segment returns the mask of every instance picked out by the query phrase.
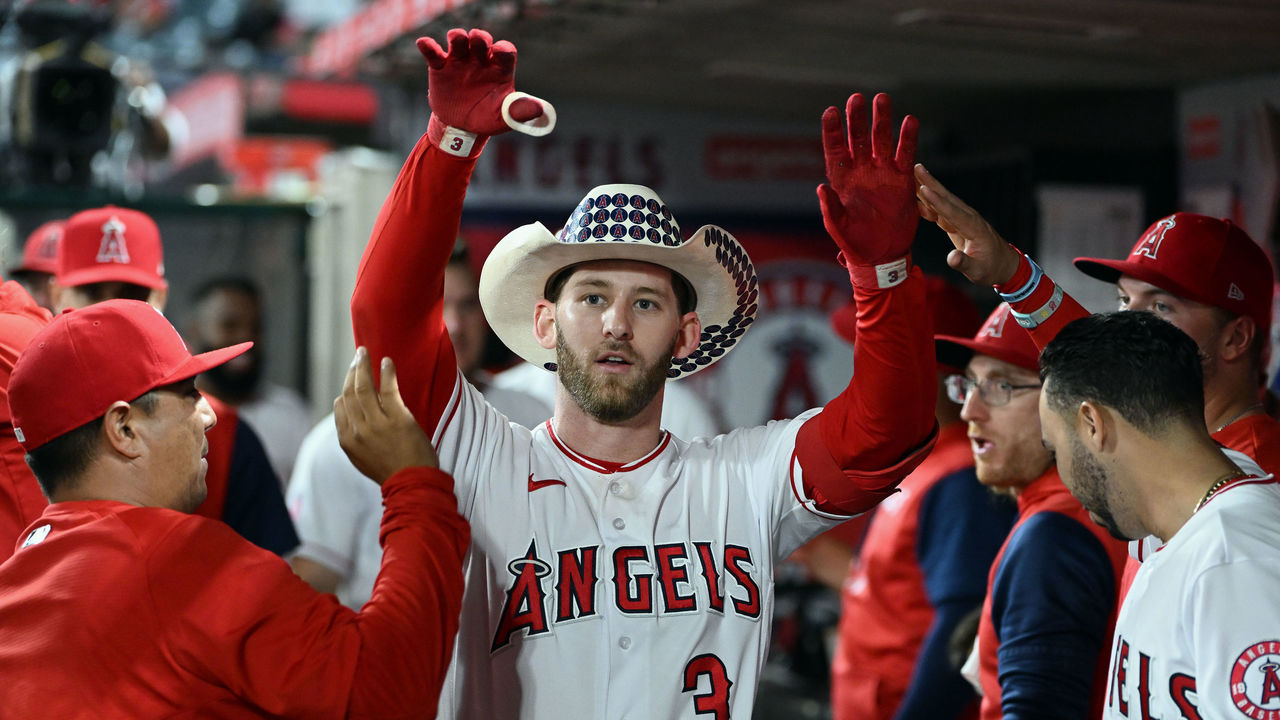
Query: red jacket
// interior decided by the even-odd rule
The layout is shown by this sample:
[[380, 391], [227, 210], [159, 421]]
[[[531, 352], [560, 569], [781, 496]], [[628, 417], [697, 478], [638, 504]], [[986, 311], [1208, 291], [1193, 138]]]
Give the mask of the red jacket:
[[25, 543], [0, 569], [0, 705], [8, 717], [161, 717], [242, 718], [251, 716], [408, 718], [433, 716], [457, 631], [463, 585], [461, 562], [470, 538], [466, 522], [457, 514], [451, 478], [439, 471], [413, 467], [387, 480], [382, 489], [386, 509], [381, 528], [384, 557], [371, 600], [358, 614], [306, 586], [280, 558], [243, 540], [224, 524], [188, 514], [109, 501], [68, 502], [51, 505], [23, 536]]
[[10, 280], [0, 285], [0, 562], [8, 558], [12, 552], [14, 541], [25, 527], [37, 518], [48, 504], [25, 461], [25, 452], [16, 439], [9, 414], [7, 390], [10, 374], [18, 357], [30, 341], [51, 319], [51, 315], [36, 303], [21, 285]]

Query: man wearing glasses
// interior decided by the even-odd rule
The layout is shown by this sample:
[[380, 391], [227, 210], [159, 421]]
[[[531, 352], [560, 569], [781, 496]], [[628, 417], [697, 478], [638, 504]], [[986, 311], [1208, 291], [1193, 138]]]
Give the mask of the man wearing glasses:
[[965, 374], [948, 376], [946, 383], [950, 399], [962, 405], [961, 418], [966, 423], [980, 483], [1016, 498], [1019, 516], [991, 568], [977, 636], [982, 720], [1010, 717], [1074, 718], [1099, 716], [1104, 698], [1109, 643], [1115, 619], [1117, 588], [1126, 555], [1125, 545], [1109, 537], [1070, 494], [1054, 468], [1052, 455], [1042, 446], [1039, 416], [1038, 351], [1029, 334], [1012, 319], [1008, 305], [1001, 304], [972, 339], [935, 335], [937, 360], [941, 364], [965, 368]]

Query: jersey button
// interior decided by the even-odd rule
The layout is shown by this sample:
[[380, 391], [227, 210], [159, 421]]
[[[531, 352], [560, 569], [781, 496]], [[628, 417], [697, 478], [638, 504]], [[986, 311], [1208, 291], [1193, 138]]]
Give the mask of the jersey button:
[[625, 529], [626, 525], [625, 521], [621, 518], [615, 518], [612, 522], [613, 527], [617, 530], [621, 530]]
[[622, 636], [618, 642], [619, 647], [623, 650], [627, 650], [632, 646], [632, 641], [630, 637], [626, 636]]
[[609, 492], [615, 495], [621, 494], [623, 488], [621, 484], [617, 481], [612, 481], [608, 487]]

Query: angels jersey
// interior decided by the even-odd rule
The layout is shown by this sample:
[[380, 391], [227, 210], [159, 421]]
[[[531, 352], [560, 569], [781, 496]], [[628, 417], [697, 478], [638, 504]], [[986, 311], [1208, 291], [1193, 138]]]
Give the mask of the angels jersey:
[[622, 466], [581, 456], [559, 442], [549, 421], [532, 431], [508, 422], [466, 383], [459, 383], [456, 404], [438, 430], [442, 466], [452, 468], [461, 512], [476, 528], [466, 566], [467, 592], [461, 626], [484, 632], [463, 632], [441, 697], [440, 716], [491, 717], [653, 718], [748, 717], [753, 707], [756, 680], [767, 655], [774, 565], [814, 535], [846, 519], [806, 507], [792, 457], [796, 431], [816, 410], [794, 419], [687, 443], [667, 434], [647, 456]]
[[1276, 720], [1280, 715], [1280, 575], [1280, 487], [1270, 475], [1232, 482], [1213, 495], [1164, 546], [1143, 562], [1120, 611], [1113, 642], [1104, 718], [1216, 720]]

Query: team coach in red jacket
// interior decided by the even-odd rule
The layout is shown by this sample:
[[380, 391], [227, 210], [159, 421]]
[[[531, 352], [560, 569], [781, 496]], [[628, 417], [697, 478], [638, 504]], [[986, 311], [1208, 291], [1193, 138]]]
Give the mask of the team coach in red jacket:
[[341, 440], [356, 466], [381, 485], [385, 508], [381, 529], [383, 564], [370, 602], [358, 614], [302, 583], [279, 557], [250, 544], [222, 523], [188, 513], [204, 500], [206, 433], [217, 418], [194, 384], [195, 375], [245, 352], [249, 343], [192, 356], [164, 316], [142, 301], [112, 300], [61, 315], [34, 337], [16, 364], [8, 390], [15, 432], [51, 505], [18, 539], [18, 549], [0, 568], [0, 702], [6, 717], [356, 717], [401, 718], [433, 716], [456, 632], [463, 586], [461, 561], [469, 540], [468, 524], [457, 514], [452, 479], [437, 469], [433, 450], [400, 399], [392, 365], [383, 364], [381, 391], [374, 389], [369, 361], [360, 350], [335, 408]]

